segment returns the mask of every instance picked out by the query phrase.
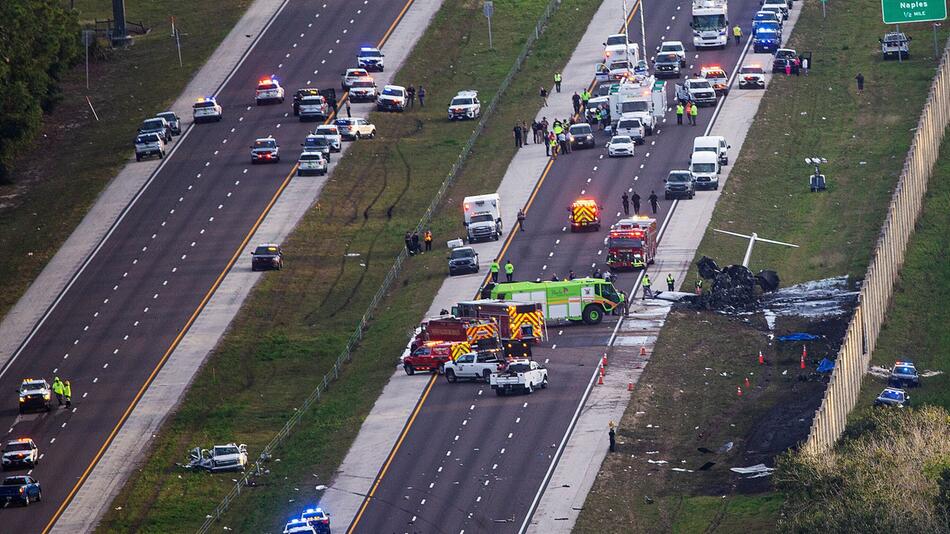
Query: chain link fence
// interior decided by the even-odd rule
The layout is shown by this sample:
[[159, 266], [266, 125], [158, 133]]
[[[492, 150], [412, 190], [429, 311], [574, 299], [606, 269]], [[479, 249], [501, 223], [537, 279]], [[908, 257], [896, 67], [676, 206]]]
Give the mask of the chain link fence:
[[848, 415], [855, 405], [881, 329], [884, 323], [891, 296], [905, 259], [905, 252], [921, 210], [931, 174], [938, 157], [945, 130], [950, 120], [950, 40], [948, 40], [927, 100], [922, 112], [883, 226], [859, 296], [859, 303], [848, 327], [821, 405], [817, 411], [803, 449], [810, 454], [819, 454], [830, 450], [845, 429]]
[[[261, 452], [259, 456], [228, 493], [208, 516], [197, 532], [201, 534], [208, 533], [213, 524], [222, 517], [233, 502], [254, 479], [264, 473], [264, 466], [277, 448], [290, 434], [312, 405], [319, 400], [332, 382], [337, 379], [344, 365], [352, 359], [354, 351], [367, 331], [372, 315], [395, 281], [408, 254], [406, 249], [402, 248], [355, 329], [334, 364], [307, 398]], [[547, 22], [560, 6], [562, 0], [551, 0], [542, 14], [508, 73], [499, 86], [498, 90], [485, 110], [468, 140], [418, 224], [415, 231], [421, 232], [429, 225], [437, 209], [470, 155], [476, 142], [497, 108], [499, 102], [522, 67], [532, 47], [544, 32]]]

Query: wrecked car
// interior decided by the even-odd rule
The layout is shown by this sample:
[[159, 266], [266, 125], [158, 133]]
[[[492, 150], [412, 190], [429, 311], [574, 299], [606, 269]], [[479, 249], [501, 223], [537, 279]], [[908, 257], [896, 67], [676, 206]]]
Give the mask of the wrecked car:
[[244, 471], [248, 463], [247, 446], [243, 444], [230, 443], [223, 445], [217, 445], [210, 449], [193, 448], [189, 456], [189, 463], [183, 467], [191, 469], [204, 469], [212, 472], [229, 471]]

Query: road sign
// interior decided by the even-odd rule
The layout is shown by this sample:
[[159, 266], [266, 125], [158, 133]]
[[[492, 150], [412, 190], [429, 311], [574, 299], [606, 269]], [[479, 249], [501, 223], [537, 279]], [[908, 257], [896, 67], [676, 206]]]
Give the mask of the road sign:
[[493, 17], [494, 9], [493, 1], [489, 0], [485, 0], [483, 7], [483, 12], [485, 17], [489, 18]]
[[918, 22], [946, 20], [947, 16], [947, 0], [882, 0], [882, 12], [884, 24], [898, 24]]

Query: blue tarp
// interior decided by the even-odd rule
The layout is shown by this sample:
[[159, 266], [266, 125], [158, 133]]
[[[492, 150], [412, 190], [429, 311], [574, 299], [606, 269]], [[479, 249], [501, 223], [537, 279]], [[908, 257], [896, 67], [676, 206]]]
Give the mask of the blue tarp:
[[819, 336], [814, 335], [806, 333], [794, 333], [779, 337], [778, 340], [781, 341], [807, 341], [812, 340], [819, 339]]
[[835, 365], [834, 361], [830, 360], [824, 357], [820, 362], [817, 368], [817, 372], [822, 373], [826, 373], [832, 371]]

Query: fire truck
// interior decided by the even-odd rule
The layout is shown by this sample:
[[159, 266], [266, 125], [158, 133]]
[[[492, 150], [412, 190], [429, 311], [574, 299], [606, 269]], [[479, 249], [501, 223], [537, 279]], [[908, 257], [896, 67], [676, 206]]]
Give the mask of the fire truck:
[[605, 243], [607, 250], [607, 264], [611, 270], [642, 269], [648, 264], [653, 264], [655, 259], [657, 247], [657, 224], [656, 219], [645, 217], [633, 217], [635, 218], [622, 219], [612, 226]]
[[600, 229], [600, 210], [595, 200], [587, 198], [581, 198], [574, 201], [569, 208], [570, 213], [569, 217], [572, 232], [580, 231], [590, 229], [597, 231]]
[[545, 325], [543, 309], [540, 304], [532, 302], [521, 302], [486, 299], [481, 300], [463, 301], [452, 307], [452, 315], [459, 318], [482, 320], [489, 319], [498, 325], [501, 341], [505, 349], [506, 354], [518, 357], [531, 357], [531, 345], [539, 343], [545, 338]]
[[[530, 356], [531, 338], [521, 339], [520, 329], [516, 339], [500, 327], [501, 322], [484, 312], [482, 318], [445, 316], [424, 321], [410, 344], [410, 353], [401, 360], [406, 374], [412, 375], [417, 371], [441, 372], [443, 364], [450, 360], [455, 360], [460, 356], [474, 351], [483, 352], [489, 351], [499, 353], [499, 358], [508, 357], [523, 357]], [[509, 329], [512, 324], [520, 324], [507, 321], [504, 329]]]

